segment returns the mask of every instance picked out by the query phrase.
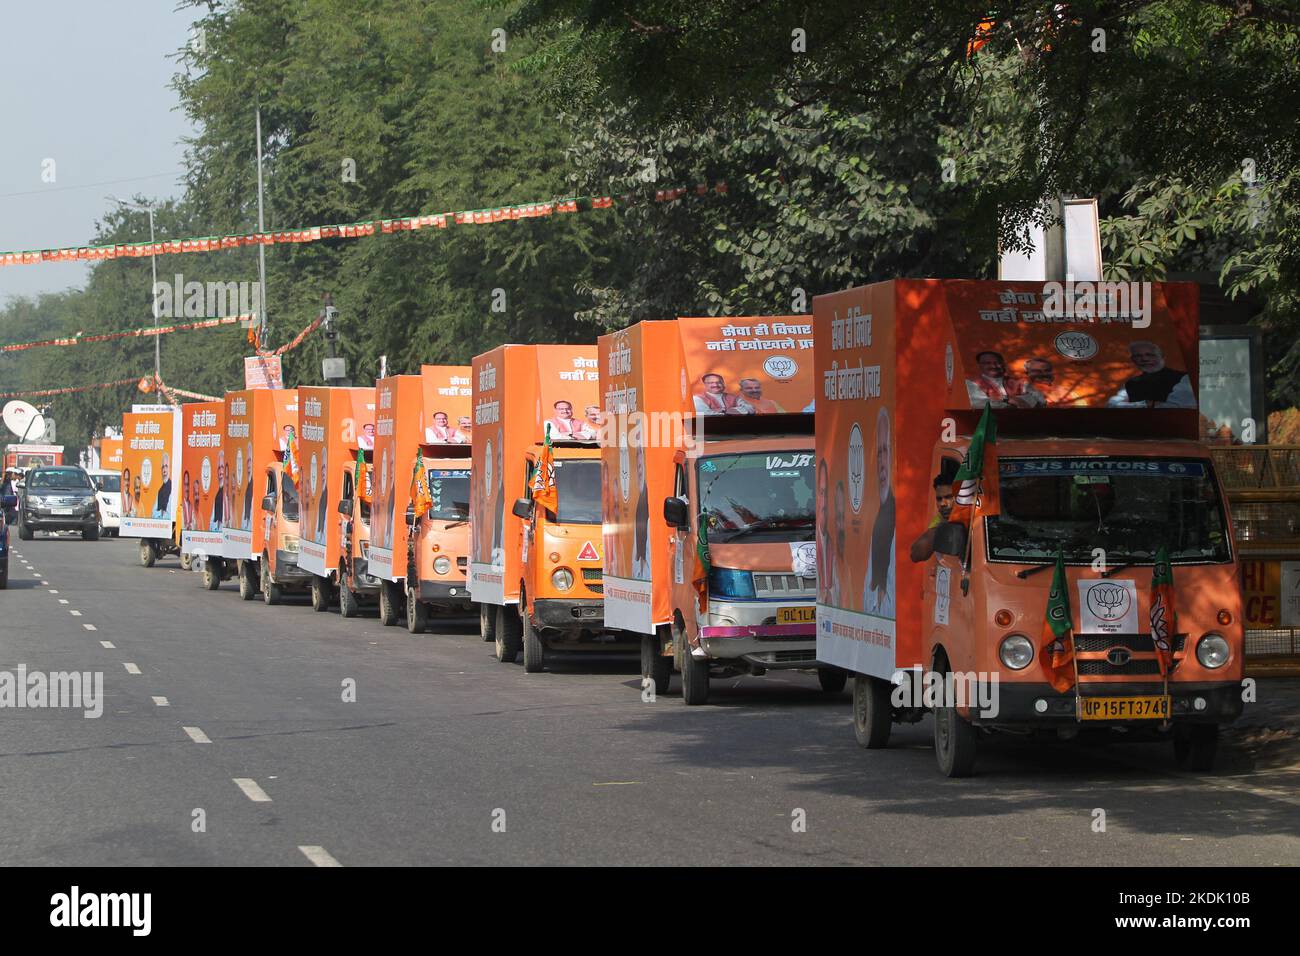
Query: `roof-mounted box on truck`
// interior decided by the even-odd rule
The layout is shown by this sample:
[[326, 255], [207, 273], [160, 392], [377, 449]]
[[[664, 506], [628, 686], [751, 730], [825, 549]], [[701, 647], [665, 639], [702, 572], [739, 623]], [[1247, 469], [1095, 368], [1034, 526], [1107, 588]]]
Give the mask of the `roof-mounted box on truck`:
[[346, 474], [354, 471], [359, 450], [372, 448], [374, 440], [374, 389], [360, 387], [348, 388], [317, 386], [299, 387], [299, 460], [300, 538], [299, 567], [321, 577], [331, 577], [341, 564], [338, 503]]
[[265, 524], [260, 506], [267, 467], [281, 460], [287, 443], [298, 440], [298, 389], [268, 389], [260, 388], [228, 392], [225, 397], [225, 437], [218, 460], [218, 484], [223, 490], [222, 518], [223, 556], [232, 559], [257, 560], [265, 545]]

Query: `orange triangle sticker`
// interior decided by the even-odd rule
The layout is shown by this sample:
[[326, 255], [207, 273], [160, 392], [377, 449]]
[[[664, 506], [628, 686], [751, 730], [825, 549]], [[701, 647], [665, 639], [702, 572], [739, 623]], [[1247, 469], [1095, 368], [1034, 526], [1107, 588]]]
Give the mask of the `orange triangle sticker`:
[[593, 544], [589, 541], [587, 541], [577, 556], [577, 560], [582, 561], [595, 561], [600, 560], [599, 554]]

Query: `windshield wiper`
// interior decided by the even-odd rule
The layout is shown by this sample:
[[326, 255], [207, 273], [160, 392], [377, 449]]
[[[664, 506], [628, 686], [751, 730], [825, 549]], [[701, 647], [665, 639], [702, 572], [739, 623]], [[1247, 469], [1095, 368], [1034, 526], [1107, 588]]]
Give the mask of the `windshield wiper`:
[[730, 541], [748, 533], [767, 530], [808, 530], [814, 526], [814, 519], [809, 516], [791, 516], [793, 517], [763, 519], [731, 532], [724, 540]]

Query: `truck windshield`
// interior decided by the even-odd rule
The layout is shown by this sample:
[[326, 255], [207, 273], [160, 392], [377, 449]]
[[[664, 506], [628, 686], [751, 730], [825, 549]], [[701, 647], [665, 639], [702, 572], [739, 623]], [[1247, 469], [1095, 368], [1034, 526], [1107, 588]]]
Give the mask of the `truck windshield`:
[[815, 480], [812, 450], [781, 452], [759, 452], [703, 457], [698, 464], [697, 480], [700, 491], [699, 507], [709, 513], [709, 541], [719, 543], [734, 540], [757, 541], [813, 541], [815, 521]]
[[286, 520], [297, 521], [299, 517], [299, 504], [295, 484], [286, 473], [282, 481], [282, 491], [283, 495], [282, 508], [283, 515]]
[[93, 480], [99, 491], [106, 493], [120, 493], [120, 475], [114, 474], [110, 475], [100, 475], [94, 476]]
[[556, 521], [560, 523], [597, 524], [602, 523], [601, 480], [601, 465], [599, 460], [569, 460], [555, 460], [555, 469], [558, 506]]
[[469, 521], [470, 471], [466, 469], [431, 469], [427, 471], [428, 477], [431, 506], [428, 512], [429, 517], [436, 520], [453, 521]]
[[1231, 561], [1228, 528], [1210, 463], [1203, 459], [1091, 457], [1075, 459], [1001, 459], [1000, 464], [1000, 514], [986, 519], [989, 559], [995, 561], [1035, 563], [1053, 561], [1059, 546], [1067, 564], [1082, 565], [1094, 561], [1094, 549], [1104, 548], [1108, 565], [1152, 563], [1162, 544], [1173, 563], [1218, 563]]

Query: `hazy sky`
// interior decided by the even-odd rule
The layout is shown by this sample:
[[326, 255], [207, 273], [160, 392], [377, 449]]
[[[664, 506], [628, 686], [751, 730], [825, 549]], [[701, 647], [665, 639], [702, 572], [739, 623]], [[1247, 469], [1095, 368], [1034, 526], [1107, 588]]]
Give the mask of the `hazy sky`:
[[[169, 57], [187, 42], [191, 20], [200, 10], [175, 11], [176, 0], [44, 0], [40, 3], [0, 0], [0, 170], [0, 251], [84, 244], [93, 236], [96, 221], [112, 206], [105, 196], [165, 198], [181, 195], [182, 139], [192, 131], [168, 85], [177, 63]], [[0, 304], [15, 296], [29, 296], [83, 285], [90, 266], [79, 262], [0, 267]], [[41, 172], [46, 159], [54, 160], [55, 182], [44, 183]]]

